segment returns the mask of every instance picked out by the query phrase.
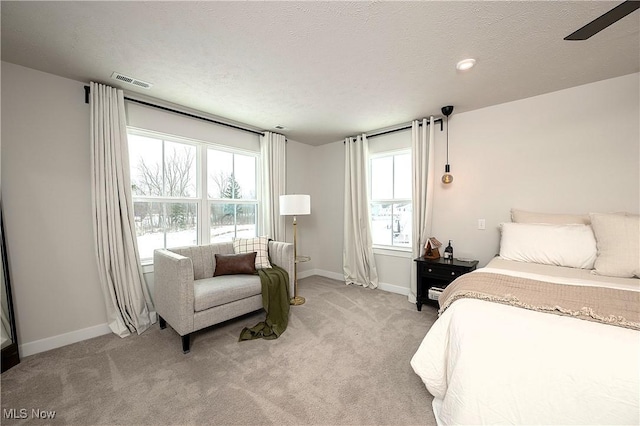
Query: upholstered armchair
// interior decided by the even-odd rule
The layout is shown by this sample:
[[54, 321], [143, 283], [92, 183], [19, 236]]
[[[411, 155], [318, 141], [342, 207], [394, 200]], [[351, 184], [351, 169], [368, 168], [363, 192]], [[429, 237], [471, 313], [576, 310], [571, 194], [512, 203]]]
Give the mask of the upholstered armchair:
[[[164, 329], [168, 323], [182, 338], [183, 353], [188, 353], [190, 349], [190, 337], [193, 332], [262, 308], [261, 283], [258, 275], [241, 274], [214, 276], [216, 265], [215, 254], [234, 254], [233, 242], [169, 249], [159, 249], [154, 252], [154, 299], [159, 318], [160, 327]], [[271, 262], [286, 270], [289, 275], [289, 294], [294, 295], [294, 255], [293, 244], [284, 242], [268, 241], [268, 254]]]

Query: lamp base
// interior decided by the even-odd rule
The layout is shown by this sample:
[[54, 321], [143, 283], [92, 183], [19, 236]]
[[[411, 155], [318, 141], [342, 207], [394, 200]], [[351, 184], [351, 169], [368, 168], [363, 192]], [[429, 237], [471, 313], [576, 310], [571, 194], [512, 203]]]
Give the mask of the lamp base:
[[296, 296], [290, 299], [290, 305], [301, 305], [305, 303], [305, 298], [300, 296]]

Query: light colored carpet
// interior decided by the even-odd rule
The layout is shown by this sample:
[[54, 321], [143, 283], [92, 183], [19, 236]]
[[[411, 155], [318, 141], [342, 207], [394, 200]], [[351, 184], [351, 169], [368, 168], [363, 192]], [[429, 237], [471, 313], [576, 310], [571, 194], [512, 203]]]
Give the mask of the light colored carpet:
[[[2, 424], [44, 424], [43, 420], [31, 418], [32, 409], [53, 410], [57, 414], [51, 424], [194, 424], [239, 425], [276, 424], [305, 425], [309, 424], [346, 425], [435, 425], [431, 406], [432, 398], [408, 363], [437, 315], [434, 307], [424, 306], [421, 312], [403, 296], [382, 291], [365, 289], [318, 276], [312, 276], [299, 281], [299, 293], [308, 299], [306, 304], [292, 307], [288, 329], [279, 339], [238, 342], [239, 331], [264, 319], [264, 312], [260, 311], [196, 333], [192, 338], [191, 353], [182, 355], [180, 337], [172, 328], [160, 330], [158, 324], [141, 335], [122, 339], [114, 335], [106, 335], [26, 358], [16, 367], [1, 375]], [[9, 409], [27, 409], [27, 419], [18, 421], [5, 418]]]

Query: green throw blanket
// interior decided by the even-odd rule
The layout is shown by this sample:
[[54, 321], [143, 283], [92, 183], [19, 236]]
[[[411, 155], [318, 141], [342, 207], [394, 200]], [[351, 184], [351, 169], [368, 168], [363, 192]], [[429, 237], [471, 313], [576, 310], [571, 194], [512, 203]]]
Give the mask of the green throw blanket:
[[266, 320], [251, 328], [244, 328], [240, 335], [239, 341], [261, 338], [268, 339], [276, 339], [287, 329], [290, 305], [289, 286], [289, 277], [287, 271], [273, 264], [271, 269], [259, 269], [258, 273], [260, 277], [262, 292], [263, 307], [266, 312]]

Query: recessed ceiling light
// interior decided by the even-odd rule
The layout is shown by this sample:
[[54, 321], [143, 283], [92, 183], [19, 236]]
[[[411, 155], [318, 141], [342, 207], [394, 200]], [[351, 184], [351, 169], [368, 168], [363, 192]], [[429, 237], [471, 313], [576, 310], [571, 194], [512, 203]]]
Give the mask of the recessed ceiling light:
[[475, 59], [469, 58], [470, 59], [465, 59], [458, 62], [456, 66], [457, 69], [461, 71], [465, 71], [471, 68], [475, 65], [476, 61]]

